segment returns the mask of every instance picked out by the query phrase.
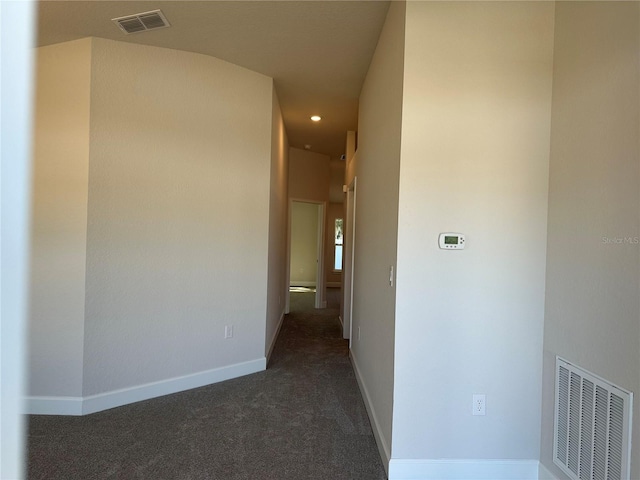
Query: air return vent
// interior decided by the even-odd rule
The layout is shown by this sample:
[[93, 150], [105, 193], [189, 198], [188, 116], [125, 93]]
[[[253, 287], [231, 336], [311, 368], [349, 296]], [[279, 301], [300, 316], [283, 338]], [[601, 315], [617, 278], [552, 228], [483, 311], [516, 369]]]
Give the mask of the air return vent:
[[630, 476], [630, 460], [632, 409], [633, 394], [618, 387], [556, 356], [556, 386], [555, 409], [554, 450], [554, 462], [573, 480], [628, 480]]
[[121, 30], [128, 34], [136, 33], [151, 30], [168, 27], [171, 26], [160, 10], [151, 11], [112, 19]]

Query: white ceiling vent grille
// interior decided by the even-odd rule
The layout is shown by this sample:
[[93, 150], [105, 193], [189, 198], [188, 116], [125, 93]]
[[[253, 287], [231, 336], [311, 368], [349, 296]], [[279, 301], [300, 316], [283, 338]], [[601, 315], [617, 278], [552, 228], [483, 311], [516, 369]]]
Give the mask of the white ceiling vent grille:
[[633, 394], [556, 356], [556, 385], [555, 408], [554, 449], [554, 462], [573, 480], [628, 480], [630, 476], [631, 426]]
[[112, 19], [121, 30], [128, 34], [129, 34], [169, 27], [170, 25], [166, 18], [160, 10], [151, 11]]

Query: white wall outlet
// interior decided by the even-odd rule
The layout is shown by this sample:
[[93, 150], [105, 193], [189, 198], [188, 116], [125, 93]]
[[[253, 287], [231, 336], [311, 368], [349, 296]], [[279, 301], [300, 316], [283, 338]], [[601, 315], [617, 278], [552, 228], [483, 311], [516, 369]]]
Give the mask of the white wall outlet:
[[233, 325], [229, 325], [225, 326], [225, 339], [229, 339], [233, 337]]
[[358, 325], [357, 330], [357, 339], [360, 340], [361, 335], [360, 328]]
[[486, 415], [486, 394], [473, 394], [473, 402], [472, 415]]

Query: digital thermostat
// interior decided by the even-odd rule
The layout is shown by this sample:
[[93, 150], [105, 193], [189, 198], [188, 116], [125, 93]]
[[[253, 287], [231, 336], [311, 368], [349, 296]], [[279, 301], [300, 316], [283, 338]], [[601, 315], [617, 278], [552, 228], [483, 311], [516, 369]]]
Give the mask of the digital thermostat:
[[465, 245], [465, 235], [458, 233], [441, 233], [439, 236], [439, 247], [442, 249], [464, 249]]

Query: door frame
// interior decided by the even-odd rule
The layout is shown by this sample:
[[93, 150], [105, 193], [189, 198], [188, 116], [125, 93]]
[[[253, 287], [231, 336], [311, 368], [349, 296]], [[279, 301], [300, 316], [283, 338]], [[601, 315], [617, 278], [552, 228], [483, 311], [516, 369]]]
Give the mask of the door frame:
[[288, 208], [287, 260], [286, 277], [286, 294], [285, 313], [290, 313], [290, 296], [291, 241], [292, 207], [294, 202], [313, 204], [317, 205], [318, 217], [316, 255], [317, 259], [316, 280], [316, 291], [314, 304], [315, 308], [326, 308], [327, 303], [325, 297], [325, 273], [324, 258], [325, 248], [324, 241], [326, 218], [326, 202], [321, 201], [290, 197]]
[[353, 289], [354, 281], [355, 238], [356, 200], [357, 176], [355, 177], [347, 187], [346, 204], [346, 218], [344, 228], [345, 233], [344, 238], [345, 242], [343, 253], [343, 338], [349, 339], [349, 348], [351, 348], [352, 338]]

